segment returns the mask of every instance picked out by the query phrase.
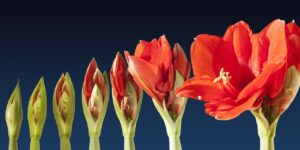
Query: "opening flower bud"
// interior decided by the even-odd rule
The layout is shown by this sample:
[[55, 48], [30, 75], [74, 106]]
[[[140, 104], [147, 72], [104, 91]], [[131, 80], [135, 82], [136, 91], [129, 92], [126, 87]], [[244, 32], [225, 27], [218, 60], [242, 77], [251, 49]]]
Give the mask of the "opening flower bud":
[[[61, 118], [65, 123], [69, 117], [72, 121], [73, 118], [75, 109], [75, 99], [74, 88], [69, 74], [67, 72], [66, 74], [62, 74], [58, 82], [57, 83], [54, 94], [54, 101], [55, 101], [54, 105], [58, 106], [57, 107], [54, 111], [58, 111], [58, 113]], [[55, 112], [54, 113], [54, 115], [56, 115]]]
[[107, 86], [104, 78], [104, 74], [102, 74], [98, 67], [97, 63], [95, 59], [92, 59], [92, 60], [87, 69], [83, 85], [83, 97], [86, 103], [83, 107], [89, 107], [86, 109], [90, 112], [89, 113], [95, 122], [96, 121], [98, 120], [102, 114], [103, 108], [105, 102]]
[[116, 101], [118, 105], [114, 107], [120, 107], [115, 109], [117, 109], [121, 111], [123, 115], [127, 120], [128, 121], [130, 121], [136, 118], [138, 112], [137, 112], [139, 108], [138, 107], [140, 99], [141, 90], [137, 85], [130, 74], [129, 73], [127, 69], [127, 66], [124, 60], [119, 52], [118, 52], [114, 60], [110, 73], [111, 80], [112, 86], [113, 96]]

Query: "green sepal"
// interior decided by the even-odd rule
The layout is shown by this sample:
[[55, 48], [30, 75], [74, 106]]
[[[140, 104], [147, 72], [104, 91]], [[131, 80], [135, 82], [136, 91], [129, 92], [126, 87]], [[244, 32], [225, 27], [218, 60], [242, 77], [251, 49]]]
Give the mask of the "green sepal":
[[[127, 136], [133, 137], [135, 134], [137, 121], [139, 116], [140, 111], [143, 99], [143, 92], [140, 88], [139, 90], [140, 95], [138, 100], [137, 107], [136, 115], [130, 120], [128, 120], [124, 114], [121, 109], [121, 107], [118, 103], [117, 99], [114, 96], [114, 90], [112, 90], [113, 106], [114, 104], [115, 111], [118, 118], [120, 122], [122, 129], [123, 135], [124, 137]], [[132, 90], [135, 91], [135, 90], [132, 84], [130, 82], [127, 84], [131, 84], [127, 87], [129, 87], [131, 91]], [[136, 94], [135, 92], [134, 94]]]
[[[163, 102], [163, 107], [157, 102], [158, 101], [153, 99], [153, 101], [154, 105], [157, 110], [162, 118], [165, 124], [167, 131], [168, 135], [171, 136], [175, 135], [180, 136], [181, 132], [182, 119], [183, 117], [187, 101], [187, 98], [176, 97], [176, 100], [181, 100], [183, 101], [182, 106], [180, 113], [176, 119], [174, 120], [173, 116], [171, 116], [166, 106], [166, 103], [164, 99]], [[176, 78], [174, 86], [174, 90], [178, 87], [184, 83], [184, 79], [182, 75], [177, 71], [176, 72]]]

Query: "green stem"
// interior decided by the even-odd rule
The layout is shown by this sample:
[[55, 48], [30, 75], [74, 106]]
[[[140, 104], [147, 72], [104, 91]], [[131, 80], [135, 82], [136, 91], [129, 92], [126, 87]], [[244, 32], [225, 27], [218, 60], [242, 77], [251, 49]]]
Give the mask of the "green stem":
[[60, 150], [71, 150], [71, 147], [70, 138], [66, 136], [62, 136], [61, 138], [60, 136]]
[[9, 150], [18, 150], [18, 148], [17, 139], [15, 138], [9, 138]]
[[180, 136], [175, 134], [170, 134], [168, 135], [169, 139], [169, 149], [172, 150], [182, 150], [181, 141], [180, 140]]
[[124, 136], [124, 150], [135, 150], [134, 137], [132, 136]]
[[275, 150], [274, 143], [274, 137], [270, 136], [262, 136], [264, 137], [260, 137], [260, 150]]
[[100, 150], [100, 147], [99, 136], [90, 136], [89, 150]]
[[38, 138], [34, 137], [32, 137], [30, 143], [30, 150], [40, 150], [40, 142]]

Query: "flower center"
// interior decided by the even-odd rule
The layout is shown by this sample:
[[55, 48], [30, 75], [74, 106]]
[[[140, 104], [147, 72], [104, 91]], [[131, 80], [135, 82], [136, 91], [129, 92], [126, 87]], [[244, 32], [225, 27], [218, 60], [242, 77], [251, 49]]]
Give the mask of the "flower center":
[[230, 76], [229, 72], [225, 72], [224, 69], [225, 68], [221, 68], [219, 75], [217, 78], [215, 78], [213, 82], [216, 83], [223, 81], [223, 83], [225, 86], [228, 82], [232, 77], [233, 76]]

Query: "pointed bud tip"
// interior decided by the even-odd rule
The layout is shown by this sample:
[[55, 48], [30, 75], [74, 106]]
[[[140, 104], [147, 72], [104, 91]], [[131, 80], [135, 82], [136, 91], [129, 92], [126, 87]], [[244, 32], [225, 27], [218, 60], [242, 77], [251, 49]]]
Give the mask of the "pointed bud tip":
[[96, 59], [94, 58], [96, 57], [93, 57], [90, 63], [90, 65], [94, 65], [98, 66], [97, 63]]

